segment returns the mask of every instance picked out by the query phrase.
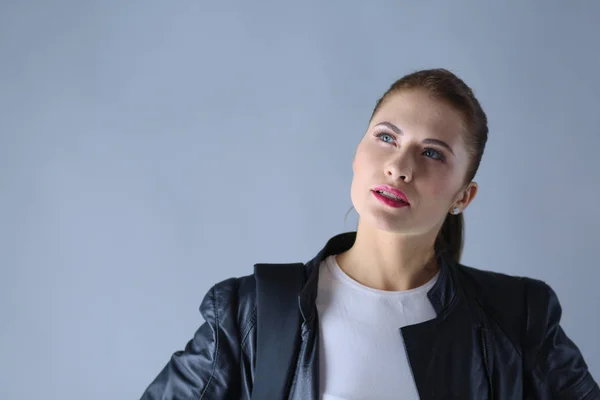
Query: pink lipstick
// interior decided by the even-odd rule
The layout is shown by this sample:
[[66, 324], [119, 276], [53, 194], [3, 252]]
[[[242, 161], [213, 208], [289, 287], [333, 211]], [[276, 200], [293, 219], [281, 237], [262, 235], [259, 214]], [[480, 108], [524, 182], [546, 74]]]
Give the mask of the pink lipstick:
[[380, 185], [373, 188], [372, 192], [376, 198], [385, 204], [392, 207], [397, 208], [405, 207], [410, 205], [406, 195], [401, 191], [395, 188], [388, 185]]

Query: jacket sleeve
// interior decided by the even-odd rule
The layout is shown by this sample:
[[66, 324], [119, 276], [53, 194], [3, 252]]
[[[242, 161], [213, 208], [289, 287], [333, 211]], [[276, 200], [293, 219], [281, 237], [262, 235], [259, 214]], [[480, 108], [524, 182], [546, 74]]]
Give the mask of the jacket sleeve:
[[578, 348], [569, 338], [560, 326], [560, 322], [562, 311], [558, 298], [550, 286], [540, 281], [528, 279], [526, 283], [526, 294], [527, 314], [526, 323], [524, 364], [525, 370], [525, 380], [524, 384], [525, 398], [547, 399], [594, 400], [600, 399], [600, 390], [590, 374], [586, 363]]
[[167, 364], [142, 395], [141, 400], [150, 400], [227, 399], [239, 397], [240, 384], [239, 359], [239, 340], [235, 308], [236, 293], [234, 281], [226, 281], [213, 287], [206, 295], [201, 303], [200, 310], [205, 322], [199, 327], [194, 336], [187, 344], [184, 350], [175, 352]]

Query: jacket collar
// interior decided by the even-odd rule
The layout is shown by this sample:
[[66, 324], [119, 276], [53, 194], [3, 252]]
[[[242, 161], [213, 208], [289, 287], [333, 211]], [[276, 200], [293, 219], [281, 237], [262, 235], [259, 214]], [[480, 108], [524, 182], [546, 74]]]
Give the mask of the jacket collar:
[[[305, 322], [309, 322], [314, 318], [316, 307], [315, 308], [318, 287], [319, 267], [323, 260], [332, 255], [339, 254], [346, 251], [351, 248], [355, 241], [356, 237], [356, 232], [347, 232], [335, 236], [330, 239], [325, 246], [312, 260], [305, 264], [307, 280], [299, 296], [299, 305], [301, 313]], [[438, 260], [440, 267], [440, 272], [437, 281], [428, 293], [428, 297], [436, 313], [438, 318], [444, 318], [449, 307], [456, 295], [456, 287], [453, 270], [454, 270], [454, 263], [442, 256], [438, 256]]]

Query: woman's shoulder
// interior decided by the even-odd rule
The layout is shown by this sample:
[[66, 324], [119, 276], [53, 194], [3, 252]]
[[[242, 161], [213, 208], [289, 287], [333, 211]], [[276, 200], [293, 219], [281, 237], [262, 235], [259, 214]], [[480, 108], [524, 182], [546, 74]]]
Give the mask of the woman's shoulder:
[[532, 315], [547, 315], [561, 310], [557, 295], [549, 285], [542, 280], [529, 277], [512, 275], [460, 265], [458, 269], [458, 275], [461, 285], [476, 296], [478, 300], [490, 313], [508, 318], [523, 317], [527, 318]]
[[211, 319], [220, 326], [227, 321], [230, 323], [234, 322], [238, 328], [247, 327], [251, 327], [256, 318], [256, 287], [254, 275], [245, 275], [247, 276], [232, 277], [218, 282], [213, 285], [204, 296], [200, 306], [200, 311], [206, 320], [207, 318]]
[[235, 298], [244, 299], [249, 295], [254, 296], [256, 287], [254, 274], [250, 274], [250, 275], [231, 277], [216, 283], [214, 285], [211, 289], [217, 295], [230, 300]]
[[507, 297], [518, 297], [518, 295], [526, 296], [530, 292], [552, 294], [554, 293], [548, 284], [542, 280], [530, 277], [520, 276], [485, 270], [463, 265], [458, 265], [459, 276], [462, 282], [475, 287], [485, 294], [492, 295], [497, 295], [502, 298]]

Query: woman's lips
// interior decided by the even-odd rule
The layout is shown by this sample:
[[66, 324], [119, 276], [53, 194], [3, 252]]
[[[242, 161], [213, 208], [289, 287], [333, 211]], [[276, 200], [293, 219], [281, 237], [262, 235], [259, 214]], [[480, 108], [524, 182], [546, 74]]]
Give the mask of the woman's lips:
[[372, 191], [372, 192], [377, 199], [383, 203], [391, 207], [396, 208], [400, 208], [409, 206], [410, 205], [406, 202], [400, 199], [390, 198], [390, 197], [383, 194], [378, 191]]
[[407, 197], [403, 192], [398, 189], [388, 185], [378, 185], [372, 189], [373, 192], [378, 194], [388, 199], [397, 201], [399, 200], [403, 202], [407, 205], [411, 205]]

